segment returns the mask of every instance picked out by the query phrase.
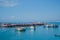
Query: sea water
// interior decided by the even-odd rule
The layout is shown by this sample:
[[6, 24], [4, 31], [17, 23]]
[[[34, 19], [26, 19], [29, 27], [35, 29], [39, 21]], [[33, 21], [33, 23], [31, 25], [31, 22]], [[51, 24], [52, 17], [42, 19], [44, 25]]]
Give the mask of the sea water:
[[[35, 30], [30, 28], [31, 27], [26, 27], [26, 31], [20, 32], [21, 31], [16, 31], [16, 28], [15, 27], [11, 28], [0, 28], [0, 40], [60, 40], [60, 37], [57, 36], [56, 38], [55, 34], [60, 34], [60, 24], [59, 26], [60, 23], [55, 23], [55, 22], [52, 24], [58, 24], [58, 28], [46, 28], [43, 26], [37, 26], [36, 25]], [[51, 22], [50, 23], [51, 25]]]

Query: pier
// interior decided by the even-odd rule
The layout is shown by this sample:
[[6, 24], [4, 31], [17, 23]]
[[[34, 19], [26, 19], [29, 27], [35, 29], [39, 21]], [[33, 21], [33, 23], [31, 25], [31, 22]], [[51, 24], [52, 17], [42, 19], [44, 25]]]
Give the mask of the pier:
[[37, 26], [41, 26], [45, 24], [43, 23], [30, 23], [28, 24], [3, 24], [0, 26], [5, 27], [26, 27], [35, 26], [33, 27]]
[[44, 26], [49, 28], [53, 28], [51, 27], [56, 28], [59, 26], [55, 24], [51, 24], [43, 23], [34, 22], [36, 23], [31, 23], [25, 24], [27, 23], [21, 24], [11, 24], [13, 23], [9, 24], [10, 23], [6, 24], [1, 24], [0, 26], [3, 27], [29, 27], [34, 26], [32, 27], [40, 26]]

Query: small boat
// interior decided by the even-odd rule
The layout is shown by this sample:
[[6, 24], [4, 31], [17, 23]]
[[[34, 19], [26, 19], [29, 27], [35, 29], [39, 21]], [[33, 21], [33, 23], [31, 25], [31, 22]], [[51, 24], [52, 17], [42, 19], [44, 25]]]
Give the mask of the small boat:
[[32, 29], [34, 29], [34, 26], [29, 27]]
[[54, 36], [56, 37], [60, 37], [60, 34], [55, 34]]
[[19, 27], [15, 29], [18, 31], [23, 31], [27, 30], [23, 27]]
[[45, 27], [52, 28], [58, 28], [58, 25], [54, 24], [48, 24], [44, 26], [47, 26]]

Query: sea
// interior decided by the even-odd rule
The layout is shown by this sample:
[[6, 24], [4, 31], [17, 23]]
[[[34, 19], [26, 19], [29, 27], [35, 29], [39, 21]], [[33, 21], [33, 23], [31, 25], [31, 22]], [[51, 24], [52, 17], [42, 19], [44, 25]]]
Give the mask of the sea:
[[0, 27], [0, 40], [60, 40], [60, 22], [47, 22], [50, 24], [57, 24], [58, 26], [58, 28], [54, 28], [52, 27], [50, 28], [42, 26], [36, 26], [34, 30], [34, 28], [26, 27], [26, 30], [24, 31], [17, 31], [16, 29], [17, 27], [8, 28], [4, 28]]

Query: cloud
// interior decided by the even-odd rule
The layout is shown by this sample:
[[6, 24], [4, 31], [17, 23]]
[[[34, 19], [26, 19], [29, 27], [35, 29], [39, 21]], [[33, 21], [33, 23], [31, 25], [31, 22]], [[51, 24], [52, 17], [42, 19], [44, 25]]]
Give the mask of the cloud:
[[14, 6], [18, 5], [18, 1], [16, 0], [0, 0], [0, 6], [10, 7], [14, 7]]

